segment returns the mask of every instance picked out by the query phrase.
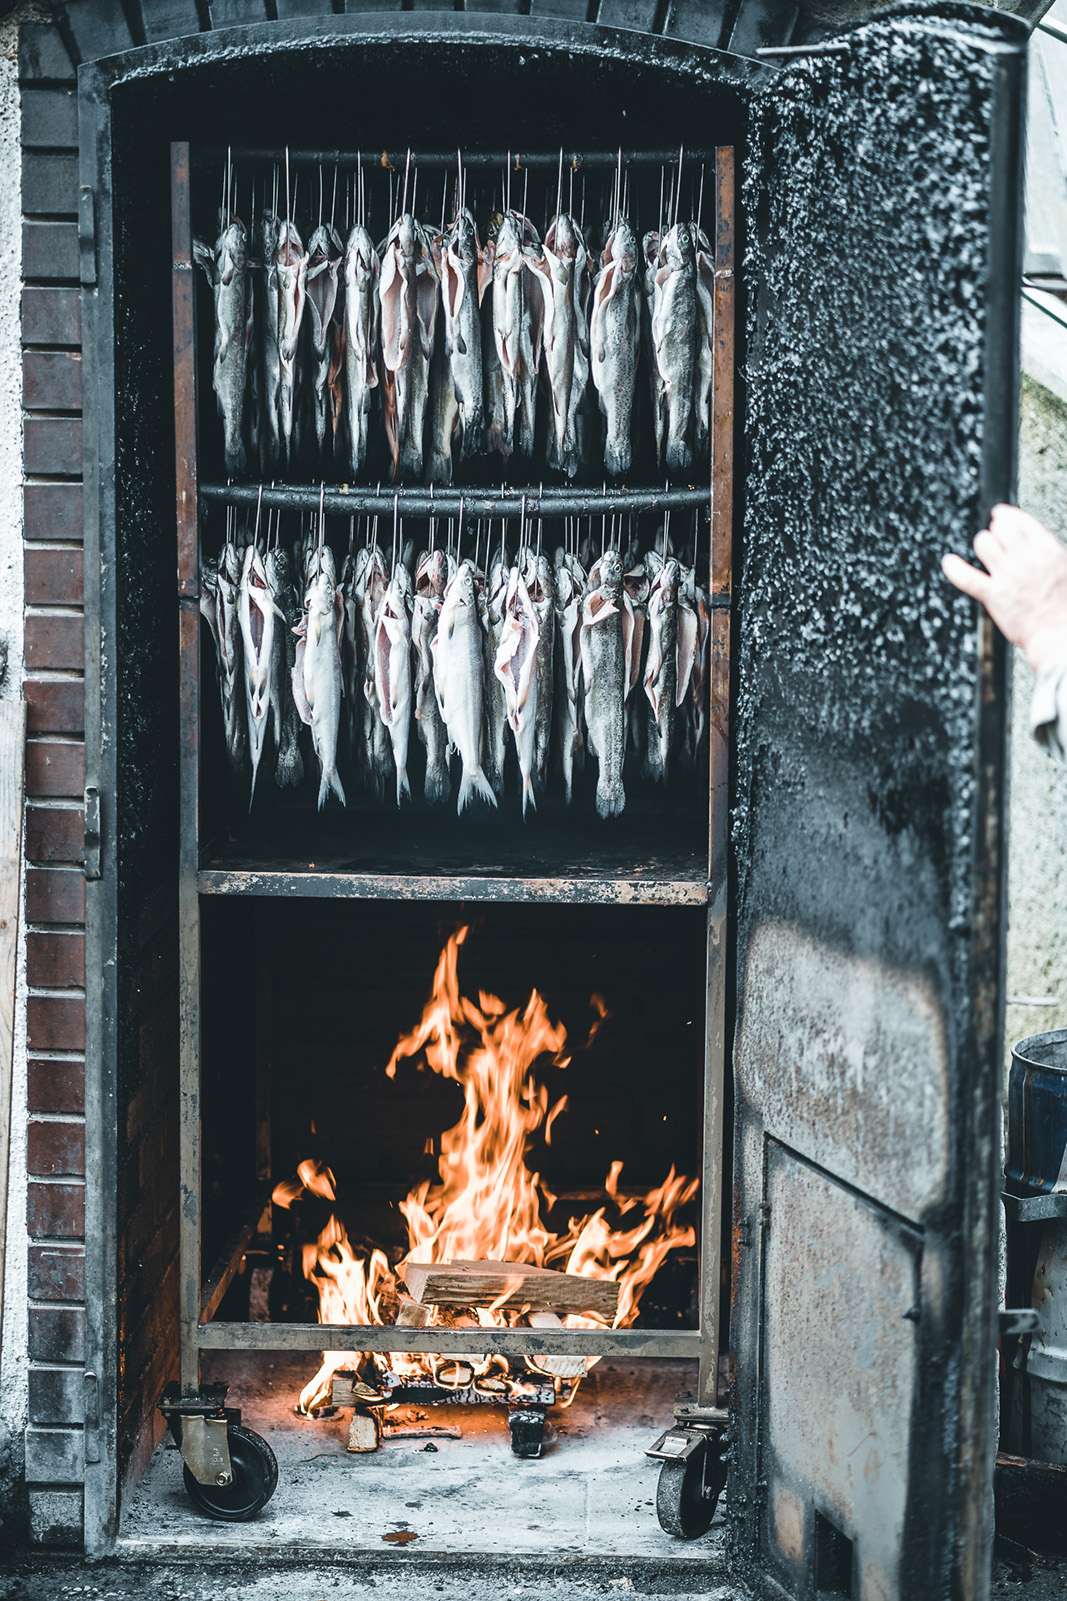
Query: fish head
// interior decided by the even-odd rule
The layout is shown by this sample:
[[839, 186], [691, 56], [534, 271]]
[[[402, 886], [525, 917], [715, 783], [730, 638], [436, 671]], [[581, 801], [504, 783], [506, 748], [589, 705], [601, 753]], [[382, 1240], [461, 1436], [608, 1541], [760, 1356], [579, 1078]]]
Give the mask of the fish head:
[[350, 231], [344, 253], [346, 283], [355, 289], [366, 285], [372, 280], [377, 263], [377, 257], [372, 239], [364, 226], [357, 222]]
[[509, 211], [503, 216], [496, 238], [495, 253], [497, 261], [518, 254], [521, 249], [521, 236], [519, 228], [519, 220], [516, 213]]
[[220, 234], [217, 249], [217, 268], [219, 279], [224, 283], [229, 283], [235, 274], [243, 273], [247, 259], [247, 237], [244, 225], [240, 220], [235, 218]]
[[642, 245], [642, 253], [646, 268], [654, 268], [659, 262], [662, 240], [658, 231], [649, 231], [643, 236]]
[[672, 601], [677, 598], [679, 588], [680, 570], [678, 562], [673, 558], [669, 558], [664, 564], [657, 581], [661, 593], [666, 600]]
[[556, 218], [546, 234], [545, 245], [560, 260], [570, 263], [575, 261], [580, 251], [584, 251], [584, 241], [579, 227], [574, 218], [567, 213], [563, 213]]
[[239, 582], [241, 576], [242, 566], [241, 557], [236, 546], [232, 541], [228, 541], [224, 546], [221, 553], [219, 565], [219, 574], [232, 584]]
[[694, 249], [692, 235], [687, 224], [679, 222], [669, 231], [663, 242], [662, 255], [664, 266], [673, 271], [682, 270], [692, 266], [694, 259]]
[[269, 263], [273, 257], [277, 248], [281, 225], [276, 213], [264, 211], [258, 220], [255, 232], [255, 246], [260, 261], [265, 264]]
[[410, 614], [413, 592], [413, 585], [409, 569], [402, 561], [398, 561], [394, 569], [390, 587], [395, 602]]
[[458, 213], [449, 231], [447, 240], [448, 248], [464, 265], [469, 267], [478, 258], [479, 244], [475, 222], [471, 213], [465, 206]]
[[631, 225], [627, 219], [621, 219], [609, 236], [604, 248], [603, 259], [604, 265], [616, 264], [625, 276], [631, 275], [636, 268], [638, 249], [636, 236]]
[[409, 213], [404, 213], [399, 219], [395, 226], [396, 242], [402, 257], [406, 260], [410, 261], [414, 260], [420, 241], [421, 230], [413, 216]]
[[279, 268], [292, 270], [298, 267], [303, 260], [304, 254], [302, 239], [296, 226], [291, 220], [287, 220], [280, 226], [276, 251], [276, 261]]
[[416, 587], [418, 594], [432, 597], [439, 603], [443, 597], [448, 578], [447, 558], [443, 551], [435, 550], [428, 553], [420, 563], [417, 572]]
[[305, 602], [309, 618], [323, 616], [333, 613], [335, 597], [334, 585], [326, 571], [321, 571], [313, 579], [307, 591]]
[[604, 553], [597, 565], [598, 570], [599, 586], [605, 589], [616, 590], [621, 586], [623, 577], [623, 566], [621, 557], [617, 551], [610, 549]]

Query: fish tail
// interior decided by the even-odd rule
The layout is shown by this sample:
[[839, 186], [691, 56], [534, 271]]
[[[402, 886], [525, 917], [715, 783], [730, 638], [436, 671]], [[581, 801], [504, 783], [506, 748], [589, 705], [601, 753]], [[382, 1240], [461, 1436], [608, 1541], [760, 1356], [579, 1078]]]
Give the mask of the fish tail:
[[621, 815], [625, 806], [625, 794], [621, 778], [609, 782], [601, 775], [598, 779], [596, 801], [598, 816], [605, 818]]
[[464, 767], [462, 772], [458, 796], [457, 815], [461, 815], [474, 796], [478, 796], [495, 808], [497, 804], [496, 796], [479, 764], [471, 773]]
[[403, 799], [411, 800], [411, 791], [406, 769], [398, 769], [397, 774], [397, 802], [398, 808], [402, 803]]
[[424, 798], [427, 804], [434, 804], [448, 799], [450, 792], [450, 780], [447, 768], [435, 768], [428, 762], [424, 782]]
[[331, 791], [336, 795], [342, 805], [346, 805], [345, 793], [336, 770], [328, 773], [324, 769], [320, 778], [320, 784], [318, 796], [318, 810], [322, 810]]
[[522, 813], [524, 821], [528, 807], [536, 812], [536, 797], [532, 774], [523, 774], [523, 792]]

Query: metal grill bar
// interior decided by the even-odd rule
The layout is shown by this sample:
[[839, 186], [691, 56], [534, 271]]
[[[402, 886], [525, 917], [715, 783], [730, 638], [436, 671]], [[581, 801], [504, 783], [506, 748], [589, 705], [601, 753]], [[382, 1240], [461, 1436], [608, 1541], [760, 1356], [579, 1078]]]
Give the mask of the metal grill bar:
[[[404, 171], [409, 152], [317, 150], [234, 146], [199, 148], [195, 154], [196, 165], [218, 163], [225, 159], [284, 164], [288, 155], [290, 167], [315, 165]], [[461, 158], [463, 169], [558, 170], [560, 151], [484, 152], [478, 151], [410, 152], [410, 166], [454, 172]], [[621, 159], [623, 168], [678, 165], [679, 150], [570, 152], [563, 151], [564, 171], [583, 171], [593, 169], [616, 170]], [[682, 149], [683, 163], [691, 170], [694, 163], [714, 163], [714, 149]]]
[[558, 517], [653, 512], [658, 510], [710, 507], [709, 487], [691, 487], [633, 491], [625, 490], [579, 491], [557, 488], [508, 489], [504, 494], [483, 489], [463, 490], [450, 489], [435, 494], [421, 488], [401, 488], [384, 492], [379, 488], [322, 489], [314, 485], [275, 487], [225, 484], [201, 484], [199, 494], [204, 502], [242, 507], [317, 512], [321, 503], [327, 515], [392, 515], [395, 506], [401, 515], [412, 517], [455, 517], [462, 511], [465, 519], [511, 517], [542, 515]]
[[507, 1329], [460, 1330], [444, 1327], [425, 1328], [221, 1322], [200, 1323], [196, 1339], [199, 1349], [247, 1350], [342, 1351], [366, 1353], [406, 1352], [447, 1354], [464, 1347], [478, 1353], [514, 1356], [581, 1355], [694, 1358], [701, 1354], [701, 1336], [699, 1330], [608, 1330], [564, 1329], [550, 1331]]

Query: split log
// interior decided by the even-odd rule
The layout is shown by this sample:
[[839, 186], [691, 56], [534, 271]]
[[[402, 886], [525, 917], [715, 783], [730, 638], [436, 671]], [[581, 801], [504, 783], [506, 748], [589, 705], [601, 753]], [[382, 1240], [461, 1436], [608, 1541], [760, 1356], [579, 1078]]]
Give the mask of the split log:
[[373, 1412], [357, 1409], [354, 1413], [350, 1424], [347, 1449], [352, 1452], [361, 1453], [374, 1452], [379, 1446], [379, 1424], [376, 1416]]
[[398, 1425], [384, 1424], [381, 1430], [381, 1438], [386, 1439], [412, 1439], [427, 1438], [462, 1439], [462, 1428], [455, 1425], [440, 1425], [428, 1424]]
[[618, 1308], [619, 1286], [616, 1281], [574, 1275], [518, 1263], [457, 1261], [443, 1264], [407, 1263], [401, 1269], [408, 1292], [420, 1305], [527, 1307], [535, 1311], [596, 1313], [612, 1321]]
[[349, 1370], [338, 1370], [333, 1374], [331, 1384], [331, 1404], [335, 1407], [383, 1405], [387, 1399], [384, 1393], [360, 1380], [356, 1373]]
[[[526, 1365], [534, 1371], [565, 1380], [583, 1379], [588, 1370], [588, 1359], [584, 1356], [552, 1355], [539, 1354], [526, 1357]], [[542, 1330], [560, 1329], [564, 1327], [561, 1319], [553, 1312], [530, 1311], [526, 1320], [531, 1328]]]

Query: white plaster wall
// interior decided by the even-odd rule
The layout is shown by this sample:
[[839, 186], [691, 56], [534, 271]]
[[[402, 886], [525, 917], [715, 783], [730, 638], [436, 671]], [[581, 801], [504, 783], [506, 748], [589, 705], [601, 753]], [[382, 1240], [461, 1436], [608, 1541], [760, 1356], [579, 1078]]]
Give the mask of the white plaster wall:
[[[21, 274], [20, 109], [17, 76], [18, 28], [23, 9], [0, 21], [0, 632], [8, 642], [8, 672], [0, 688], [1, 698], [21, 698], [23, 670], [22, 416], [21, 404], [20, 281]], [[21, 1476], [22, 1442], [27, 1410], [27, 1249], [25, 1219], [26, 1171], [26, 989], [24, 915], [20, 919], [16, 1006], [3, 1334], [0, 1355], [0, 1534], [19, 1510], [9, 1495], [15, 1480]]]

